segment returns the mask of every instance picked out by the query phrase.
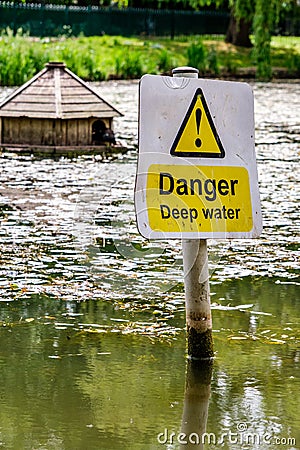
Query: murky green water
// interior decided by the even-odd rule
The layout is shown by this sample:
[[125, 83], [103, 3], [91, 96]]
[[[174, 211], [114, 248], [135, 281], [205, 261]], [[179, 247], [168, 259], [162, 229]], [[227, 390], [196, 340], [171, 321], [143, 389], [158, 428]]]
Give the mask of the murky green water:
[[[259, 240], [209, 242], [215, 357], [212, 374], [187, 365], [185, 357], [185, 326], [180, 242], [147, 243], [136, 232], [133, 203], [133, 192], [136, 163], [136, 150], [112, 158], [88, 157], [49, 159], [3, 154], [0, 158], [0, 250], [0, 368], [1, 374], [0, 447], [7, 449], [106, 450], [136, 450], [201, 448], [210, 449], [300, 449], [300, 403], [299, 220], [299, 83], [272, 84], [255, 84], [257, 157], [265, 232]], [[116, 123], [119, 140], [135, 148], [137, 136], [137, 83], [101, 83], [101, 93], [126, 115]], [[205, 429], [206, 415], [207, 421], [204, 447], [194, 444]]]

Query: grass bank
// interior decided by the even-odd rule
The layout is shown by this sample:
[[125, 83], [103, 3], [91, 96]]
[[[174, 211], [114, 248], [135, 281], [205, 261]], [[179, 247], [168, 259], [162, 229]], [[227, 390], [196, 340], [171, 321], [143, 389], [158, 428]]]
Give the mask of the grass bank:
[[[189, 65], [199, 68], [201, 76], [226, 77], [232, 78], [239, 77], [255, 76], [255, 56], [253, 50], [233, 46], [224, 42], [224, 36], [207, 36], [177, 37], [173, 40], [166, 38], [126, 38], [119, 36], [104, 36], [69, 38], [65, 37], [57, 38], [33, 38], [24, 36], [21, 32], [14, 37], [9, 29], [0, 36], [0, 84], [4, 86], [14, 86], [22, 84], [43, 68], [48, 61], [64, 61], [70, 70], [74, 71], [81, 78], [91, 81], [99, 81], [111, 79], [130, 79], [139, 78], [145, 73], [157, 74], [168, 73], [174, 66]], [[300, 37], [273, 37], [272, 42], [272, 64], [274, 77], [300, 77]]]

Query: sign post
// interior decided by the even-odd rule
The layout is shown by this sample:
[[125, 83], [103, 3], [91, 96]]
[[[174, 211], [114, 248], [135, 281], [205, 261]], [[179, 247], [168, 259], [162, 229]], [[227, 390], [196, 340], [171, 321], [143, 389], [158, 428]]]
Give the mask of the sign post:
[[188, 357], [195, 359], [211, 359], [213, 355], [207, 248], [207, 238], [250, 238], [259, 236], [262, 226], [254, 143], [254, 121], [253, 94], [250, 86], [245, 83], [198, 79], [198, 69], [183, 67], [173, 70], [173, 77], [146, 75], [140, 81], [139, 133], [139, 154], [135, 193], [135, 202], [138, 228], [143, 237], [150, 239], [182, 239], [188, 345]]
[[[214, 357], [212, 332], [212, 320], [210, 300], [209, 273], [208, 264], [207, 239], [182, 239], [182, 245], [184, 276], [185, 298], [187, 337], [187, 352], [189, 357], [195, 359], [210, 359]], [[187, 120], [183, 123], [174, 143], [171, 151], [175, 149], [174, 156], [179, 149], [181, 144], [183, 150], [187, 156], [195, 156], [193, 151], [196, 146], [195, 152], [199, 157], [204, 154], [201, 153], [202, 141], [200, 137], [200, 128], [203, 114], [201, 108], [199, 90], [197, 90], [188, 112], [186, 116]], [[196, 120], [197, 136], [193, 143], [193, 129], [190, 130], [190, 134], [186, 133], [191, 142], [185, 145], [181, 142], [183, 139], [183, 134], [189, 119], [192, 123], [193, 112]], [[198, 78], [198, 70], [191, 68], [178, 68], [173, 70], [173, 77], [179, 77]], [[213, 132], [211, 138], [213, 143], [214, 151], [219, 155], [223, 154], [223, 148], [219, 148]], [[186, 148], [193, 149], [187, 152]], [[190, 123], [190, 128], [195, 124]]]

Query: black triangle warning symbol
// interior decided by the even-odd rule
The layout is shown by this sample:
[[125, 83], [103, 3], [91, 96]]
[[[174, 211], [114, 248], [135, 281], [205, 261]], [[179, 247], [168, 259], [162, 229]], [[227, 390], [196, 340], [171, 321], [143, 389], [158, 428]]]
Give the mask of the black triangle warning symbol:
[[224, 158], [225, 152], [207, 105], [202, 89], [198, 88], [195, 93], [187, 112], [178, 132], [170, 151], [171, 155], [179, 157], [197, 157], [220, 158]]

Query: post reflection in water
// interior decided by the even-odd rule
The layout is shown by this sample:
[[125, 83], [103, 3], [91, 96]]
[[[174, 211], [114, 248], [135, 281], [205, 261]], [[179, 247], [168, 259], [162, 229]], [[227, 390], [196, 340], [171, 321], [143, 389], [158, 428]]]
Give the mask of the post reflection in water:
[[184, 403], [181, 428], [181, 434], [179, 440], [180, 444], [180, 449], [203, 449], [206, 441], [206, 428], [208, 415], [209, 401], [211, 389], [211, 382], [213, 366], [213, 360], [198, 360], [188, 359], [187, 363], [186, 372]]

